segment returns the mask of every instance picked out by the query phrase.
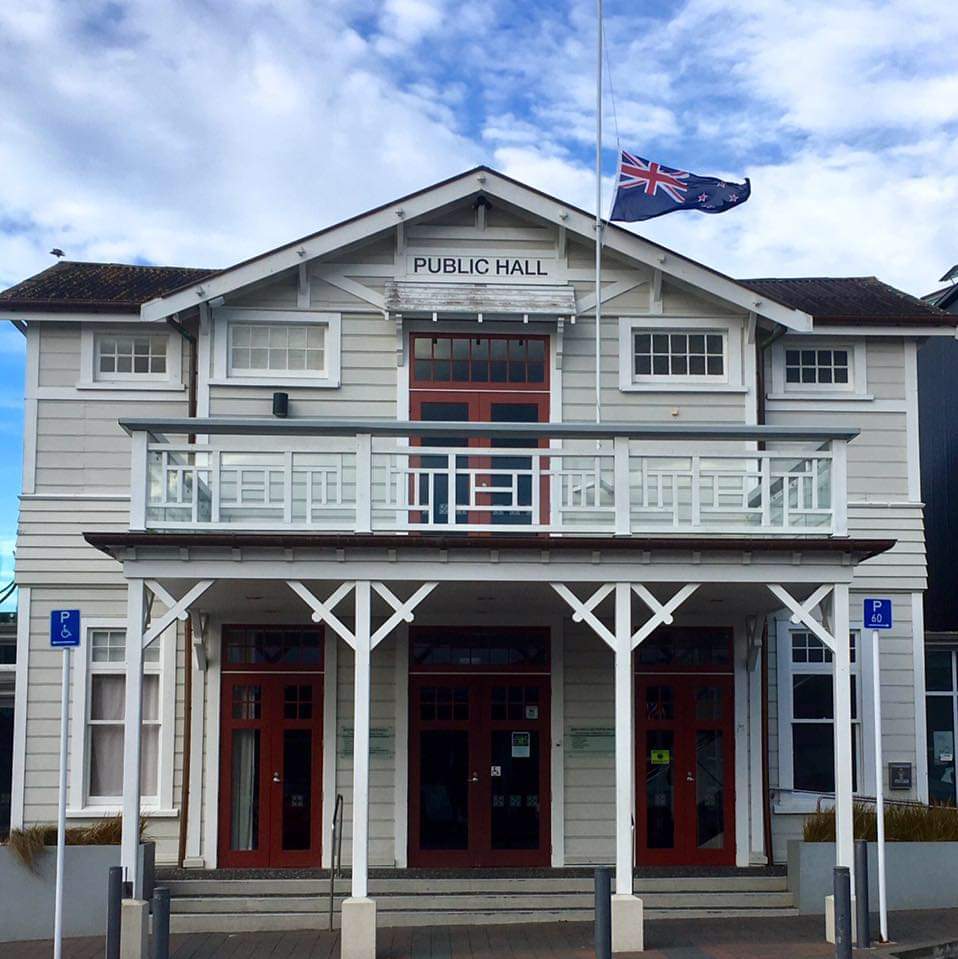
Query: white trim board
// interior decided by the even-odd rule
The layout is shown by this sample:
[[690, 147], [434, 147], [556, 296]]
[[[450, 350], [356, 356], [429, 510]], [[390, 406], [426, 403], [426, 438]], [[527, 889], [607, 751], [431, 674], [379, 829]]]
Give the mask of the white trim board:
[[[594, 238], [594, 216], [482, 166], [351, 219], [218, 273], [172, 294], [149, 301], [140, 308], [143, 320], [158, 320], [226, 294], [284, 270], [298, 269], [301, 264], [394, 229], [399, 219], [406, 224], [449, 205], [469, 199], [480, 191], [592, 242]], [[653, 243], [625, 229], [609, 225], [603, 239], [608, 250], [706, 290], [724, 300], [797, 330], [810, 331], [813, 324], [811, 315], [790, 308], [758, 294], [733, 279]]]
[[11, 828], [21, 828], [24, 824], [26, 753], [27, 749], [27, 714], [29, 702], [30, 619], [31, 613], [31, 591], [29, 586], [20, 586], [18, 594], [17, 633], [17, 655], [15, 681], [11, 801]]

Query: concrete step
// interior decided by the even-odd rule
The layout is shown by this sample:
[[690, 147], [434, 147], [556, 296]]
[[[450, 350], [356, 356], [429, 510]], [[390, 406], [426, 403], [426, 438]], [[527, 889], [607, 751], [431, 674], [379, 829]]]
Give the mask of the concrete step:
[[[533, 892], [538, 893], [569, 892], [593, 893], [592, 878], [523, 877], [519, 878], [421, 878], [369, 879], [369, 890], [371, 897], [395, 893], [439, 895], [451, 893]], [[329, 896], [329, 879], [258, 879], [241, 879], [158, 880], [158, 884], [169, 888], [172, 896], [295, 895]], [[655, 892], [770, 892], [787, 890], [787, 878], [783, 876], [762, 876], [687, 877], [638, 877], [633, 884], [637, 895]], [[338, 879], [335, 885], [336, 895], [349, 895], [349, 879]]]
[[[407, 912], [379, 913], [379, 928], [409, 926], [466, 925], [491, 925], [548, 922], [592, 922], [592, 909], [477, 911]], [[174, 914], [171, 918], [171, 929], [174, 933], [191, 932], [234, 932], [320, 930], [328, 929], [328, 913], [277, 913], [264, 914], [248, 913], [206, 913]], [[799, 912], [794, 908], [724, 909], [690, 908], [666, 910], [649, 909], [645, 915], [647, 921], [682, 919], [797, 916]], [[334, 928], [339, 928], [339, 914], [334, 914]]]
[[[506, 894], [448, 893], [443, 896], [392, 894], [377, 897], [377, 910], [382, 914], [397, 912], [448, 912], [575, 909], [590, 910], [593, 904], [592, 894], [556, 892], [551, 894], [523, 893]], [[326, 911], [329, 898], [316, 896], [277, 896], [179, 897], [171, 901], [171, 911], [175, 913], [285, 913]], [[647, 909], [683, 909], [707, 907], [717, 909], [762, 908], [788, 908], [794, 903], [789, 892], [743, 892], [711, 893], [705, 897], [697, 892], [676, 893], [661, 892], [642, 895]], [[338, 911], [342, 899], [338, 896], [333, 907]]]

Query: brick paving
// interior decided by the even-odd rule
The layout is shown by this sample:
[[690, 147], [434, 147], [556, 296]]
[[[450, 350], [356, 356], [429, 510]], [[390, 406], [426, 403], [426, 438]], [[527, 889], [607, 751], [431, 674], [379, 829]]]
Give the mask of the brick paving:
[[[646, 925], [646, 952], [636, 955], [646, 959], [814, 959], [834, 956], [834, 947], [824, 942], [822, 917], [771, 917], [753, 918], [650, 921]], [[544, 923], [538, 924], [450, 926], [380, 929], [377, 959], [590, 959], [593, 955], [593, 931], [590, 923]], [[207, 933], [173, 935], [171, 959], [337, 959], [339, 952], [338, 932], [275, 932], [271, 933]], [[855, 953], [857, 959], [892, 957], [904, 951], [935, 943], [958, 942], [958, 909], [892, 913], [889, 928], [897, 942], [884, 947]], [[52, 950], [50, 940], [0, 944], [1, 959], [49, 959]], [[64, 959], [103, 959], [103, 938], [66, 939], [63, 952]]]

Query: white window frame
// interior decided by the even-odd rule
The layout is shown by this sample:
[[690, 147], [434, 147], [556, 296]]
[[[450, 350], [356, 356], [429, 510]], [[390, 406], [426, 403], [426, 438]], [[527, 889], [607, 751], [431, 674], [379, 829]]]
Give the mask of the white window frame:
[[[309, 388], [339, 388], [341, 381], [341, 314], [308, 310], [272, 310], [230, 307], [213, 309], [213, 368], [212, 385], [247, 385], [272, 387], [298, 385]], [[251, 371], [249, 374], [231, 370], [229, 351], [229, 323], [268, 325], [273, 323], [286, 326], [299, 324], [308, 325], [322, 325], [326, 327], [325, 346], [325, 370], [321, 372], [306, 370]]]
[[[100, 325], [84, 325], [81, 332], [80, 379], [77, 383], [77, 389], [107, 390], [185, 391], [183, 380], [183, 337], [167, 327], [157, 324], [133, 326]], [[166, 372], [162, 374], [131, 373], [127, 374], [106, 374], [106, 379], [98, 373], [97, 341], [104, 336], [165, 336], [167, 344]]]
[[[748, 392], [743, 377], [743, 334], [744, 320], [727, 317], [689, 317], [654, 315], [625, 316], [619, 318], [619, 390], [625, 392]], [[677, 334], [684, 333], [721, 335], [724, 339], [725, 349], [724, 375], [720, 376], [690, 375], [634, 374], [634, 334], [647, 331], [652, 334]]]
[[[67, 815], [72, 818], [92, 818], [116, 815], [122, 806], [122, 797], [91, 797], [88, 792], [90, 743], [88, 718], [91, 705], [91, 690], [92, 676], [98, 673], [125, 674], [124, 664], [92, 664], [92, 631], [102, 629], [126, 631], [126, 621], [121, 619], [82, 619], [81, 624], [81, 645], [73, 654], [71, 685], [72, 700]], [[175, 669], [177, 629], [172, 626], [152, 643], [160, 648], [158, 663], [143, 663], [144, 674], [159, 675], [159, 734], [157, 783], [157, 797], [143, 797], [142, 810], [153, 817], [175, 817], [178, 813], [173, 804], [173, 780], [176, 682]]]
[[[768, 400], [801, 398], [862, 400], [872, 398], [867, 394], [866, 363], [866, 346], [864, 340], [858, 341], [821, 337], [800, 337], [786, 336], [772, 344], [771, 352], [771, 389]], [[848, 384], [798, 383], [786, 383], [785, 350], [804, 350], [846, 350], [849, 355], [849, 380]]]
[[[794, 790], [793, 723], [793, 677], [797, 674], [812, 674], [834, 676], [834, 662], [793, 664], [792, 659], [792, 638], [794, 633], [808, 633], [807, 628], [791, 623], [788, 615], [784, 614], [776, 620], [777, 728], [778, 740], [778, 793], [773, 810], [780, 813], [808, 813], [816, 811], [822, 801], [834, 800], [834, 793], [820, 793]], [[853, 720], [853, 736], [856, 740], [857, 762], [855, 795], [874, 795], [874, 780], [873, 757], [874, 753], [873, 704], [871, 671], [871, 644], [860, 623], [851, 623], [849, 632], [855, 635], [855, 662], [850, 664], [851, 675], [855, 676], [856, 701], [855, 706], [857, 718]], [[834, 719], [816, 721], [823, 723], [834, 724]]]

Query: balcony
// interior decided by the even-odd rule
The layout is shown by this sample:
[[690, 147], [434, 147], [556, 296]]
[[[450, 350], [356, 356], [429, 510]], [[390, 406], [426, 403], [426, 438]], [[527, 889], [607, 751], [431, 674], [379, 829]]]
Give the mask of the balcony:
[[846, 535], [846, 453], [857, 431], [754, 426], [651, 426], [572, 424], [413, 423], [392, 421], [252, 420], [120, 420], [133, 440], [131, 529], [155, 531], [287, 531], [338, 534], [533, 534], [604, 537], [691, 535], [823, 537]]

